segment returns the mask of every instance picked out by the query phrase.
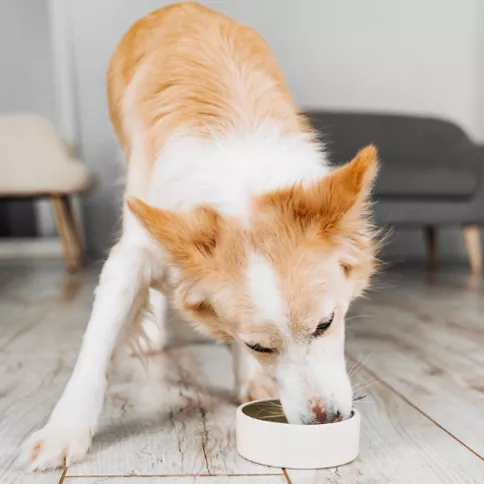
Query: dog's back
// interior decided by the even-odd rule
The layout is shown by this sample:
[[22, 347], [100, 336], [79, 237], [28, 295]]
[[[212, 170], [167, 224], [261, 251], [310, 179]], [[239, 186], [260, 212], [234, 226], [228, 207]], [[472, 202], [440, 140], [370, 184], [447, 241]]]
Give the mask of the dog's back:
[[133, 169], [147, 176], [170, 135], [180, 128], [186, 134], [202, 138], [223, 135], [231, 130], [253, 130], [268, 120], [276, 120], [280, 129], [286, 133], [307, 131], [304, 118], [299, 116], [287, 89], [280, 68], [265, 42], [255, 31], [196, 3], [186, 2], [162, 8], [137, 21], [120, 42], [110, 64], [108, 74], [108, 93], [111, 118], [127, 160], [137, 165]]

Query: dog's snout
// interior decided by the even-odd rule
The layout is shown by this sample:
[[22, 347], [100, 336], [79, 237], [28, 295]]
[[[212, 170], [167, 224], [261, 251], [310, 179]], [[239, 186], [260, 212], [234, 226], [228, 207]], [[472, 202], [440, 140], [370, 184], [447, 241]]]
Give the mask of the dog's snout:
[[315, 422], [321, 424], [328, 423], [328, 412], [325, 406], [320, 402], [314, 402], [311, 409], [312, 411], [312, 415]]
[[341, 412], [328, 409], [325, 405], [320, 402], [314, 402], [311, 407], [311, 419], [312, 423], [319, 424], [323, 424], [341, 422], [343, 419]]

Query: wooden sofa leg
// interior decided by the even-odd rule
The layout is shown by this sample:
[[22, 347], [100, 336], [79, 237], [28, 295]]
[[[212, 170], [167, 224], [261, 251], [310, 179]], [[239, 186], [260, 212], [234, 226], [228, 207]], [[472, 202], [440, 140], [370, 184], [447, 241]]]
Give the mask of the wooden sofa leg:
[[468, 258], [471, 269], [473, 273], [481, 273], [482, 269], [482, 251], [481, 244], [479, 227], [476, 225], [466, 225], [463, 229], [465, 244]]
[[70, 271], [76, 271], [81, 267], [83, 260], [83, 252], [78, 230], [73, 215], [70, 201], [66, 196], [52, 195], [50, 198], [53, 206], [58, 230], [64, 254], [65, 267]]
[[427, 256], [428, 265], [429, 269], [434, 270], [437, 265], [437, 229], [433, 226], [426, 226], [424, 229], [425, 241]]

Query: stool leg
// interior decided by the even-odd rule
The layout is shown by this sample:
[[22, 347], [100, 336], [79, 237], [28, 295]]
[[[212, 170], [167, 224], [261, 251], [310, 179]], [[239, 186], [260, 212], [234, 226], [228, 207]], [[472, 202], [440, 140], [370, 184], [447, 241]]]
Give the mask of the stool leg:
[[63, 249], [65, 266], [70, 271], [75, 271], [79, 269], [81, 264], [82, 251], [79, 250], [78, 236], [69, 201], [66, 196], [55, 195], [51, 195], [50, 199], [53, 206], [59, 235]]
[[73, 247], [75, 254], [75, 258], [77, 267], [81, 267], [85, 260], [85, 256], [84, 249], [78, 226], [75, 219], [74, 214], [72, 201], [68, 196], [62, 197], [62, 201], [66, 215], [68, 231], [71, 242], [71, 246]]

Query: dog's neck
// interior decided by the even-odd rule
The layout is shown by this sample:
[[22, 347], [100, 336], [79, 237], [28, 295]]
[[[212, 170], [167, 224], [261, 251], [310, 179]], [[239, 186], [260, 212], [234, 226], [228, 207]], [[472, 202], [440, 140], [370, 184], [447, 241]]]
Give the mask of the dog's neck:
[[230, 132], [225, 137], [206, 138], [202, 139], [179, 133], [171, 137], [157, 159], [151, 179], [149, 200], [154, 204], [166, 209], [186, 211], [200, 204], [208, 204], [225, 214], [243, 219], [248, 213], [252, 196], [287, 186], [300, 181], [310, 181], [319, 178], [328, 171], [328, 165], [320, 145], [312, 140], [308, 134], [283, 134], [275, 123], [267, 123], [250, 132]]

